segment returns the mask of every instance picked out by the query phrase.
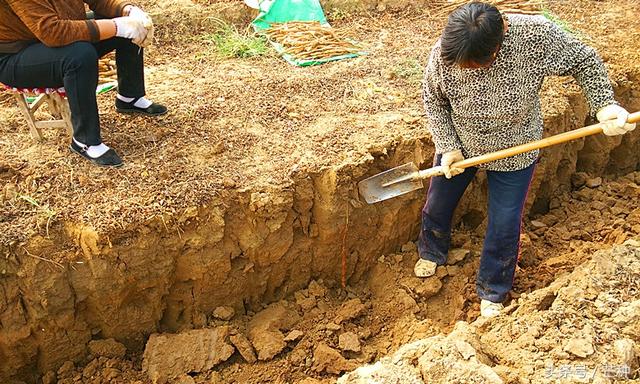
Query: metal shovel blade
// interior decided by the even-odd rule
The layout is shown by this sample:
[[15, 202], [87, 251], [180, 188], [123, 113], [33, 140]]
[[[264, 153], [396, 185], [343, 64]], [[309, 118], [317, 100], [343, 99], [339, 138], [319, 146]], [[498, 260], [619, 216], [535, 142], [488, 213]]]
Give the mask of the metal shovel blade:
[[359, 182], [359, 192], [365, 199], [367, 203], [371, 204], [393, 198], [420, 189], [424, 187], [422, 179], [410, 179], [398, 182], [394, 182], [405, 177], [405, 180], [411, 174], [418, 174], [419, 170], [415, 164], [408, 163], [375, 175]]

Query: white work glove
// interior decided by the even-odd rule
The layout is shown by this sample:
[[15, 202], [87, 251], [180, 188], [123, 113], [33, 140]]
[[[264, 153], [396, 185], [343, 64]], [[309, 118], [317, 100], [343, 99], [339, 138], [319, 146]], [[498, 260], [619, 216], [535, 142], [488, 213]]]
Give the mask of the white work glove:
[[631, 124], [627, 123], [629, 113], [623, 108], [616, 104], [612, 104], [602, 108], [601, 110], [597, 112], [596, 116], [602, 127], [605, 135], [610, 136], [620, 135], [633, 130], [637, 127], [635, 123]]
[[464, 157], [461, 150], [455, 150], [453, 151], [446, 152], [442, 154], [440, 165], [442, 166], [443, 172], [446, 178], [449, 179], [464, 172], [463, 168], [450, 167], [451, 164], [464, 160]]
[[142, 21], [138, 19], [134, 18], [130, 16], [125, 16], [123, 17], [118, 17], [113, 19], [116, 25], [116, 36], [119, 37], [130, 39], [135, 42], [136, 41], [144, 41], [147, 36], [147, 30], [144, 26]]
[[153, 40], [154, 31], [154, 27], [152, 19], [149, 14], [145, 12], [140, 8], [136, 6], [130, 6], [129, 11], [129, 16], [142, 22], [143, 25], [147, 31], [147, 34], [143, 40], [133, 39], [133, 42], [141, 47], [145, 48], [152, 44]]
[[143, 24], [143, 25], [147, 31], [147, 33], [144, 39], [143, 40], [133, 39], [132, 41], [136, 44], [142, 48], [145, 48], [149, 46], [153, 43], [154, 35], [154, 27], [153, 23], [152, 23], [149, 18], [149, 21]]
[[268, 12], [272, 5], [274, 1], [275, 0], [244, 0], [244, 3], [248, 6], [252, 8], [257, 9], [264, 12]]
[[140, 8], [136, 6], [130, 6], [128, 16], [139, 20], [143, 22], [143, 24], [148, 21], [148, 22], [152, 22], [151, 17], [145, 12]]

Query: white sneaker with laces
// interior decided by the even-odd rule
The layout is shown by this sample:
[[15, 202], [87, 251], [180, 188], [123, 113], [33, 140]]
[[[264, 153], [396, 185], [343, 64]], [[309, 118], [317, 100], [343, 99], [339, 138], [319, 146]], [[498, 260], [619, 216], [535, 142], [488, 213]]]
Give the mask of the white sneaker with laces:
[[420, 258], [416, 263], [414, 267], [414, 272], [417, 277], [426, 278], [435, 275], [437, 266], [438, 265], [434, 262]]
[[497, 316], [504, 307], [502, 303], [495, 303], [488, 300], [481, 300], [480, 310], [481, 316], [488, 318], [494, 317]]

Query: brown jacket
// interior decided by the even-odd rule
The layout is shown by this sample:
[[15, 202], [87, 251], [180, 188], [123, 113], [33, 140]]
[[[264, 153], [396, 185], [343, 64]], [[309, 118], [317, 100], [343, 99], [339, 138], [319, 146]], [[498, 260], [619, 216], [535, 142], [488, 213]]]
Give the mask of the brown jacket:
[[0, 53], [14, 53], [33, 43], [39, 41], [48, 46], [53, 47], [63, 46], [78, 41], [87, 41], [94, 42], [99, 41], [99, 32], [95, 20], [86, 20], [85, 3], [97, 14], [111, 18], [121, 16], [124, 6], [132, 3], [125, 0], [0, 0]]

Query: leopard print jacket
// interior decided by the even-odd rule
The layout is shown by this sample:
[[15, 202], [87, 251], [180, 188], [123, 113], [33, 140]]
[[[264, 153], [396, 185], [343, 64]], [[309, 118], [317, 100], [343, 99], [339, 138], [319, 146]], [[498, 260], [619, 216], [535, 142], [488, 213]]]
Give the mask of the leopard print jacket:
[[[508, 28], [501, 48], [494, 63], [489, 68], [463, 69], [456, 65], [448, 66], [441, 59], [440, 40], [433, 47], [425, 73], [423, 88], [423, 98], [430, 131], [438, 153], [461, 149], [466, 158], [480, 155], [542, 138], [543, 124], [539, 94], [544, 77], [554, 75], [572, 75], [583, 89], [592, 111], [597, 111], [604, 106], [615, 103], [613, 91], [603, 63], [593, 48], [587, 46], [542, 16], [507, 15]], [[534, 151], [485, 164], [482, 168], [495, 171], [513, 171], [526, 168], [537, 159], [540, 151]]]

